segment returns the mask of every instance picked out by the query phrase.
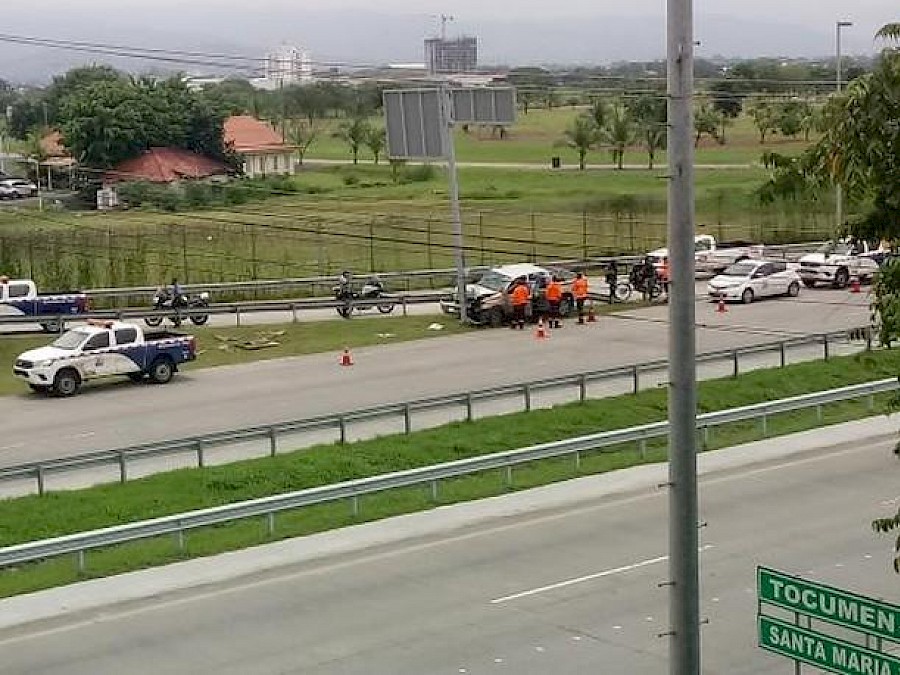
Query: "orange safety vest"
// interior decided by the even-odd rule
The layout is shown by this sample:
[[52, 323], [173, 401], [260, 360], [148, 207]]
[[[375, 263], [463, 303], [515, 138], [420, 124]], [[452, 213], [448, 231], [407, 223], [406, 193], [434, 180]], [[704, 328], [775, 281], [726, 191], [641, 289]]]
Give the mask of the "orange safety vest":
[[560, 284], [556, 281], [552, 281], [547, 285], [546, 292], [546, 297], [548, 301], [553, 302], [557, 302], [561, 300], [562, 296], [562, 289]]
[[670, 279], [670, 264], [667, 258], [662, 264], [661, 275], [663, 281], [668, 282]]
[[573, 283], [572, 288], [575, 299], [586, 299], [588, 292], [588, 283], [586, 278], [582, 277], [581, 279], [576, 278]]
[[512, 304], [515, 306], [524, 305], [528, 303], [530, 299], [530, 292], [527, 285], [521, 284], [516, 286], [512, 293]]

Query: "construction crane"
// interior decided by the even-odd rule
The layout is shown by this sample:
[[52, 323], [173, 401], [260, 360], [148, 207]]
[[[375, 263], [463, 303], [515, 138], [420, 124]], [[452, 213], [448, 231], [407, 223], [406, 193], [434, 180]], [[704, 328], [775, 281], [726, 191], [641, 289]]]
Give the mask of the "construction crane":
[[441, 22], [441, 29], [440, 34], [441, 40], [446, 40], [446, 29], [447, 23], [451, 21], [455, 21], [455, 17], [451, 15], [441, 14], [439, 15], [429, 15], [433, 18], [439, 18]]

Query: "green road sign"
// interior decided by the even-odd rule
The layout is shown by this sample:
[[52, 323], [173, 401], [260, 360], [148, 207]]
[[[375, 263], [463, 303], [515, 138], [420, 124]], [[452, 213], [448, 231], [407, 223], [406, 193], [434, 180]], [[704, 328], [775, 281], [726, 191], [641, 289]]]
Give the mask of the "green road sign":
[[824, 621], [895, 641], [900, 640], [900, 607], [821, 584], [808, 581], [763, 567], [757, 567], [757, 587], [759, 600]]
[[864, 648], [842, 640], [810, 631], [780, 620], [765, 616], [758, 616], [759, 646], [771, 652], [842, 675], [900, 675], [900, 659]]

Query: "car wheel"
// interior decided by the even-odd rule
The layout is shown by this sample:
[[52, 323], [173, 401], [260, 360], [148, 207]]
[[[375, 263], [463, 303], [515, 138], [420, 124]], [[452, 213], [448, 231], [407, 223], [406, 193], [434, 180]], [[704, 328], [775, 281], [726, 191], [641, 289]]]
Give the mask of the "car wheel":
[[41, 324], [43, 330], [48, 333], [59, 333], [61, 328], [61, 323], [58, 321], [49, 321]]
[[81, 378], [76, 370], [68, 368], [60, 371], [55, 375], [53, 386], [53, 391], [57, 396], [66, 397], [76, 394], [80, 388], [81, 384]]
[[151, 366], [149, 371], [149, 375], [152, 382], [156, 384], [164, 384], [170, 382], [174, 375], [174, 366], [172, 362], [169, 358], [162, 357], [155, 360]]
[[846, 268], [839, 268], [836, 272], [834, 278], [833, 286], [837, 289], [842, 289], [848, 286], [850, 277], [849, 272]]
[[816, 284], [815, 281], [805, 279], [804, 281], [803, 279], [803, 284], [808, 288], [814, 288]]
[[741, 299], [744, 304], [749, 304], [753, 302], [754, 298], [754, 294], [753, 290], [748, 288], [749, 289], [745, 289], [741, 296]]
[[207, 323], [209, 319], [209, 315], [191, 315], [190, 320], [193, 324], [197, 326], [201, 326]]
[[788, 288], [787, 295], [790, 297], [797, 297], [800, 292], [800, 284], [795, 281], [790, 284]]

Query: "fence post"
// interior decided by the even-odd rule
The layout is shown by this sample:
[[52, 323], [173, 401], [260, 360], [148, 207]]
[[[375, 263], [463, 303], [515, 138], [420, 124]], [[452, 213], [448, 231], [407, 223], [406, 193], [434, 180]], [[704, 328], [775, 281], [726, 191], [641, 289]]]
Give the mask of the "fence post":
[[411, 433], [411, 408], [409, 403], [405, 403], [403, 408], [404, 422], [404, 433], [408, 435]]
[[270, 454], [273, 458], [277, 453], [277, 431], [275, 427], [271, 427], [269, 430], [269, 436]]
[[783, 341], [779, 343], [780, 357], [780, 367], [783, 368], [786, 366], [786, 345]]
[[120, 451], [118, 454], [119, 471], [120, 477], [120, 482], [124, 483], [128, 481], [127, 468], [126, 455], [124, 451]]
[[473, 421], [473, 396], [471, 392], [466, 393], [466, 419], [469, 423]]
[[523, 393], [525, 409], [525, 412], [531, 412], [531, 387], [526, 383], [523, 387]]
[[347, 439], [346, 419], [343, 415], [339, 417], [339, 444], [345, 444]]
[[739, 373], [739, 360], [738, 351], [734, 350], [732, 353], [733, 367], [733, 377], [738, 377]]
[[205, 468], [205, 457], [204, 446], [202, 441], [196, 441], [196, 452], [197, 456], [198, 468]]
[[42, 496], [45, 492], [45, 481], [44, 468], [41, 464], [36, 467], [36, 475], [38, 494]]
[[639, 368], [636, 364], [632, 367], [633, 387], [633, 393], [635, 394], [639, 393], [640, 382], [639, 381]]
[[587, 378], [586, 374], [582, 373], [579, 378], [579, 396], [580, 402], [585, 403], [587, 396]]

